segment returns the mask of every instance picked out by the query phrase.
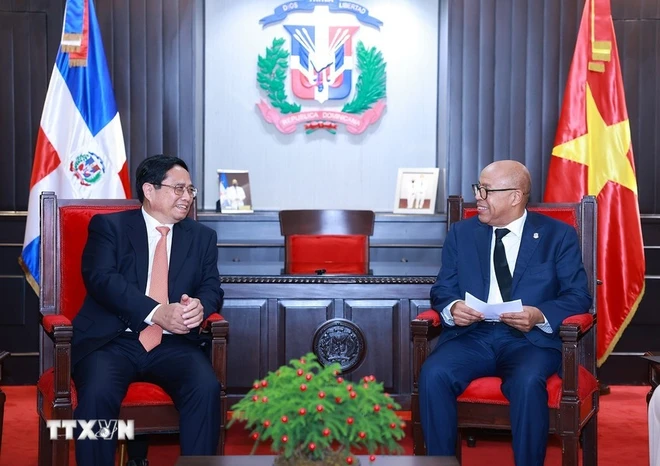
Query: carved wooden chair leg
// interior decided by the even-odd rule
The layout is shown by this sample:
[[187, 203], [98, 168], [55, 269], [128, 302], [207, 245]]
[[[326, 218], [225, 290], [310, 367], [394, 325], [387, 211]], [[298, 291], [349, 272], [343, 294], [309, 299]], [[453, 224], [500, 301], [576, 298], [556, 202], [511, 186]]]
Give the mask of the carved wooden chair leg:
[[578, 466], [579, 462], [578, 458], [579, 456], [579, 439], [577, 434], [570, 435], [562, 436], [562, 466]]
[[53, 454], [52, 456], [52, 441], [50, 440], [49, 433], [50, 432], [46, 425], [45, 421], [40, 417], [39, 420], [39, 433], [38, 440], [39, 444], [38, 455], [38, 466], [50, 466], [52, 463]]
[[582, 430], [582, 435], [583, 445], [591, 446], [591, 450], [583, 448], [582, 452], [583, 460], [582, 466], [597, 466], [598, 462], [597, 433], [597, 415], [596, 413]]

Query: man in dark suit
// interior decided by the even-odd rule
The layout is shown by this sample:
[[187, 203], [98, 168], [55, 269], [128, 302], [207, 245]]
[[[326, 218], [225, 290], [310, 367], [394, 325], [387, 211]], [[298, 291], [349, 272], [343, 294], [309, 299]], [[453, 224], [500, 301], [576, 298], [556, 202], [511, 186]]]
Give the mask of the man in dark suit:
[[[419, 384], [421, 419], [428, 455], [455, 455], [457, 434], [457, 398], [475, 378], [498, 375], [502, 380], [502, 393], [509, 399], [515, 461], [517, 466], [543, 466], [549, 427], [547, 378], [561, 369], [560, 323], [568, 316], [588, 312], [591, 302], [576, 231], [568, 224], [525, 210], [532, 184], [529, 173], [522, 164], [511, 160], [492, 163], [482, 171], [478, 185], [473, 185], [479, 216], [459, 222], [452, 226], [443, 245], [441, 269], [431, 291], [432, 306], [442, 317], [443, 331], [435, 348], [422, 367]], [[465, 305], [466, 292], [487, 303], [522, 300], [522, 311], [502, 314], [499, 321], [486, 321], [483, 314]]]
[[[154, 156], [144, 160], [136, 171], [136, 189], [143, 208], [117, 213], [93, 216], [89, 225], [89, 236], [82, 257], [82, 273], [87, 293], [83, 306], [73, 321], [72, 372], [78, 395], [78, 404], [74, 415], [76, 419], [117, 419], [121, 403], [131, 382], [145, 381], [157, 384], [171, 396], [180, 414], [181, 455], [216, 455], [220, 424], [220, 386], [206, 353], [201, 349], [200, 323], [212, 313], [217, 312], [223, 295], [217, 267], [217, 237], [216, 232], [186, 217], [198, 190], [192, 186], [186, 163], [176, 157]], [[84, 439], [76, 442], [76, 458], [79, 465], [114, 465], [116, 441], [92, 440]]]

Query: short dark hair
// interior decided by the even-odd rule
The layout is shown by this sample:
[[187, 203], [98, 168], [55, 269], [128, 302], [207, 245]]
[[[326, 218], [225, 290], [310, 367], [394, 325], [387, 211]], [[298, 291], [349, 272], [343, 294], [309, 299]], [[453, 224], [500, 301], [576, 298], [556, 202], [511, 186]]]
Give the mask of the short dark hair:
[[136, 171], [136, 189], [139, 201], [142, 203], [144, 200], [144, 193], [142, 187], [144, 183], [150, 183], [159, 187], [169, 170], [173, 167], [177, 165], [189, 171], [185, 162], [179, 158], [161, 154], [148, 157], [140, 163]]

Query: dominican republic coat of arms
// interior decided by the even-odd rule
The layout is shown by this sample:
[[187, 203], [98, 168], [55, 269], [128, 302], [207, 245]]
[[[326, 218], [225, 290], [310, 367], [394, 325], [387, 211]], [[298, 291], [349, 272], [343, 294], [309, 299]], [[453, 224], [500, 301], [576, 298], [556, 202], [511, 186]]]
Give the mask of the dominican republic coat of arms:
[[[288, 33], [289, 41], [284, 37], [275, 37], [263, 56], [258, 57], [257, 83], [267, 97], [256, 104], [265, 120], [274, 125], [280, 132], [288, 134], [296, 132], [298, 125], [303, 125], [307, 134], [322, 129], [335, 134], [339, 125], [344, 125], [350, 134], [360, 134], [379, 119], [386, 105], [386, 64], [380, 51], [375, 47], [368, 48], [360, 39], [356, 41], [361, 25], [339, 25], [335, 13], [350, 13], [356, 16], [360, 23], [380, 29], [382, 22], [371, 16], [366, 8], [353, 2], [337, 0], [298, 0], [277, 6], [274, 14], [261, 19], [260, 23], [265, 27], [283, 20], [290, 14], [305, 12], [305, 23], [283, 25], [284, 30]], [[320, 104], [326, 104], [325, 108], [304, 109], [298, 102], [306, 103], [313, 100]], [[297, 101], [290, 101], [287, 94], [286, 81], [288, 76], [290, 81], [290, 89]], [[346, 101], [340, 111], [335, 109], [339, 101]], [[285, 48], [288, 41], [290, 49]], [[330, 107], [334, 102], [335, 108]]]

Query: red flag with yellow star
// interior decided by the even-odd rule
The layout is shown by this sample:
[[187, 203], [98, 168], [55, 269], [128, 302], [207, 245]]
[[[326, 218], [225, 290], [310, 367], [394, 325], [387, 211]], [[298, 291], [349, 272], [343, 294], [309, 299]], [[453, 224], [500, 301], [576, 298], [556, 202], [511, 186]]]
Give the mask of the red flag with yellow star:
[[645, 263], [637, 194], [637, 187], [629, 123], [611, 12], [610, 0], [586, 0], [572, 63], [570, 69], [549, 169], [544, 202], [579, 202], [584, 195], [597, 195], [598, 218], [597, 278], [603, 283], [597, 287], [597, 357], [599, 366], [605, 361], [635, 313], [644, 292]]

